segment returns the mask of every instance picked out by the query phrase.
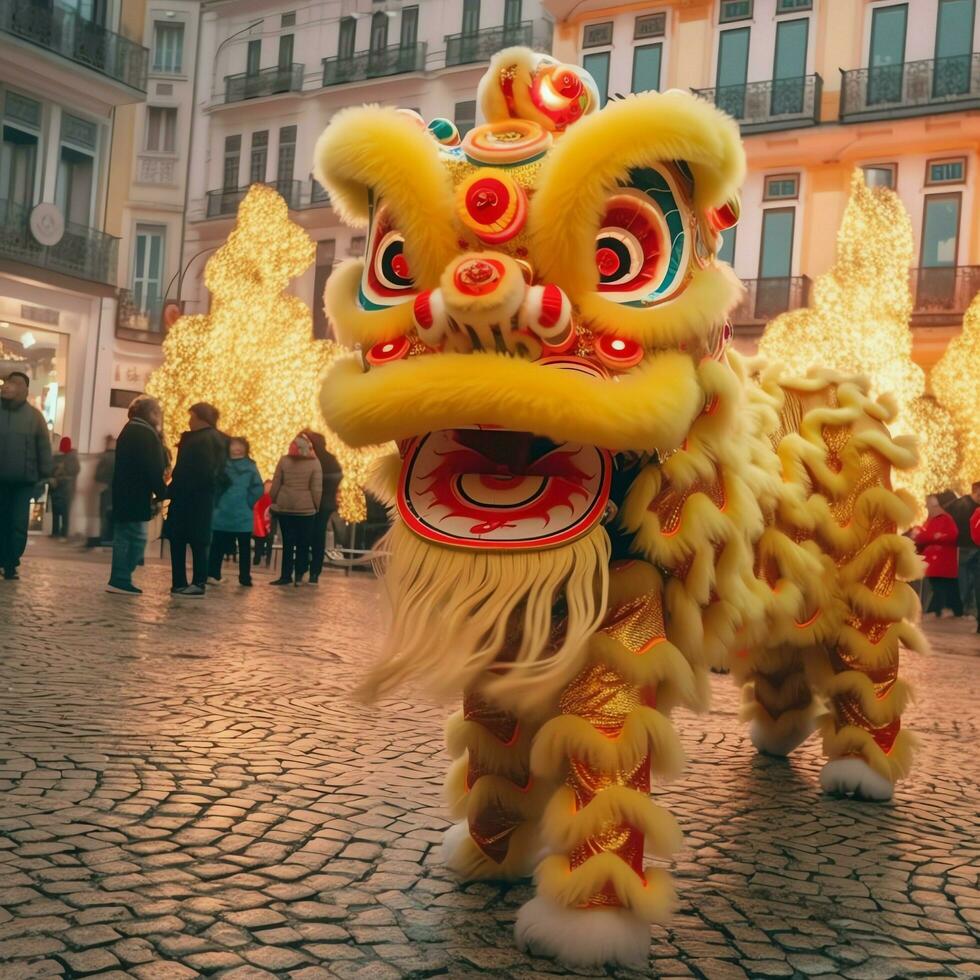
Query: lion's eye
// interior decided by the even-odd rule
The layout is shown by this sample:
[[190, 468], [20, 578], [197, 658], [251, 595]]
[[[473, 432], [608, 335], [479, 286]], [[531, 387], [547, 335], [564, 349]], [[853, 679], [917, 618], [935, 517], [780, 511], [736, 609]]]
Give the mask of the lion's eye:
[[682, 206], [678, 204], [670, 180], [658, 170], [650, 169], [632, 172], [633, 184], [610, 197], [596, 241], [595, 261], [599, 275], [598, 290], [617, 302], [647, 304], [668, 299], [682, 285], [688, 260], [686, 226]]
[[361, 283], [361, 303], [365, 308], [393, 306], [411, 298], [417, 290], [404, 249], [404, 236], [395, 226], [387, 209], [381, 206], [371, 227], [370, 242]]

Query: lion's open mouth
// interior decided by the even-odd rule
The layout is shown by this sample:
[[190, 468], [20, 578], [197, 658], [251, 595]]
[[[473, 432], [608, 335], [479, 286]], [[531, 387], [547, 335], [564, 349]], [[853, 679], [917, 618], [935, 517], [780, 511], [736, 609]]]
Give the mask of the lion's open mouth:
[[398, 491], [398, 505], [402, 518], [419, 536], [444, 544], [475, 548], [542, 548], [569, 542], [590, 530], [603, 515], [608, 498], [612, 464], [608, 451], [573, 443], [560, 443], [532, 433], [484, 427], [437, 430], [402, 444], [402, 467]]

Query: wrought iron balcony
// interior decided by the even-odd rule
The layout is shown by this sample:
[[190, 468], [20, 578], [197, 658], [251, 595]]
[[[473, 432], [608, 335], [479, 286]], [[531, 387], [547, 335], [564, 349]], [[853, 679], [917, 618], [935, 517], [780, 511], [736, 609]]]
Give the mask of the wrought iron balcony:
[[149, 53], [146, 48], [80, 16], [72, 11], [56, 5], [40, 3], [35, 0], [0, 0], [0, 31], [48, 50], [71, 61], [85, 66], [142, 93], [146, 93]]
[[402, 45], [390, 46], [382, 49], [361, 51], [348, 56], [322, 58], [323, 70], [323, 86], [327, 87], [346, 83], [421, 71], [425, 69], [426, 44], [418, 43], [413, 45]]
[[757, 332], [770, 320], [779, 314], [804, 307], [808, 304], [812, 282], [807, 276], [742, 280], [745, 290], [742, 300], [730, 314], [729, 319], [735, 328], [748, 328], [750, 332]]
[[310, 187], [309, 204], [311, 207], [324, 206], [330, 206], [330, 200], [329, 195], [326, 190], [315, 178], [310, 177]]
[[225, 76], [225, 104], [234, 103], [267, 96], [302, 90], [303, 82], [304, 64], [291, 64], [264, 69], [254, 73], [243, 73]]
[[843, 123], [919, 115], [980, 107], [980, 54], [969, 55], [842, 71], [840, 116]]
[[445, 66], [450, 67], [487, 61], [497, 52], [505, 48], [517, 45], [550, 51], [551, 43], [550, 22], [542, 22], [542, 26], [536, 31], [533, 21], [525, 21], [517, 24], [497, 26], [478, 31], [445, 36], [446, 48]]
[[811, 126], [819, 124], [822, 80], [818, 74], [801, 77], [694, 90], [695, 94], [712, 102], [739, 121], [742, 132], [747, 134]]
[[912, 324], [918, 326], [940, 326], [958, 324], [970, 303], [980, 290], [980, 266], [952, 266], [935, 268], [910, 268], [910, 285], [913, 297]]
[[30, 206], [0, 199], [0, 257], [82, 279], [111, 285], [115, 284], [117, 268], [118, 239], [97, 230], [66, 221], [64, 235], [56, 245], [42, 246], [33, 236], [29, 228]]
[[[207, 191], [206, 218], [215, 218], [235, 215], [241, 202], [247, 193], [251, 185], [236, 188]], [[264, 183], [278, 192], [286, 201], [288, 207], [293, 210], [300, 208], [301, 190], [301, 180], [275, 180]]]
[[120, 338], [159, 345], [167, 334], [162, 319], [162, 298], [154, 296], [140, 304], [136, 303], [131, 289], [117, 289], [116, 336]]

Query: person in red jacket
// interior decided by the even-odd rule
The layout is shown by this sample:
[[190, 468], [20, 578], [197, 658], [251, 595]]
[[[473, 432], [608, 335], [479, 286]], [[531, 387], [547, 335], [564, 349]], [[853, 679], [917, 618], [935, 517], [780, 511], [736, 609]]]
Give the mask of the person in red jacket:
[[267, 566], [270, 564], [273, 540], [271, 506], [272, 501], [270, 493], [272, 482], [267, 479], [264, 483], [264, 492], [255, 505], [253, 513], [254, 564], [258, 565], [265, 557]]
[[933, 612], [939, 618], [945, 608], [950, 608], [956, 617], [962, 616], [963, 609], [958, 587], [958, 568], [957, 543], [959, 532], [955, 521], [943, 508], [934, 494], [927, 498], [927, 522], [914, 532], [915, 546], [926, 562], [926, 577], [931, 588], [931, 598], [926, 613]]
[[[972, 541], [980, 549], [980, 507], [977, 507], [972, 514], [970, 521], [970, 530]], [[980, 634], [980, 575], [976, 575], [973, 580], [973, 584], [977, 618], [977, 633]], [[980, 483], [974, 483], [974, 493], [977, 493]]]

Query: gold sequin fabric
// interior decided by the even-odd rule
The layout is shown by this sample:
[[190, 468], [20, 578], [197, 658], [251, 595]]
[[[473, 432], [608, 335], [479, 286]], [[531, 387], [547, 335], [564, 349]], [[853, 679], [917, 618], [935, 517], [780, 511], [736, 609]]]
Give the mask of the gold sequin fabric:
[[511, 837], [515, 831], [525, 819], [521, 813], [496, 804], [481, 810], [469, 824], [470, 836], [474, 842], [487, 857], [498, 863], [502, 863], [506, 859]]
[[620, 643], [634, 654], [639, 655], [647, 652], [665, 639], [665, 626], [661, 596], [656, 594], [649, 594], [626, 602], [609, 615], [603, 626], [603, 632]]
[[647, 508], [658, 517], [661, 527], [661, 534], [668, 537], [678, 532], [681, 524], [683, 508], [690, 497], [698, 493], [705, 494], [719, 510], [724, 510], [726, 505], [726, 496], [720, 473], [718, 473], [715, 480], [709, 483], [696, 479], [689, 487], [682, 491], [669, 484], [662, 489]]

